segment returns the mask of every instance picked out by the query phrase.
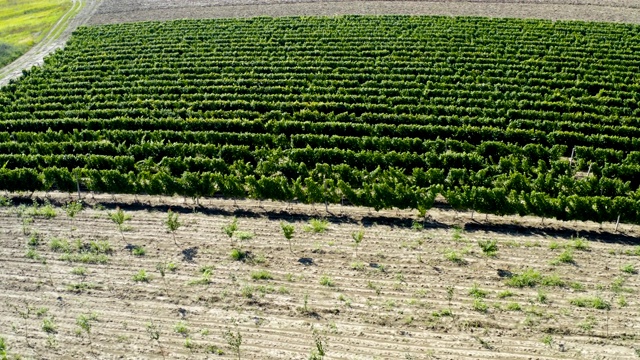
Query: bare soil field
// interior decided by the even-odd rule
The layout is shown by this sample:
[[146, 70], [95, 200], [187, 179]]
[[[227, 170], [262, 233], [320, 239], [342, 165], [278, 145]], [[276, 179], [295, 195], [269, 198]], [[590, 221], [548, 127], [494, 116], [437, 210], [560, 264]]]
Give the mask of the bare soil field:
[[[0, 207], [0, 337], [5, 338], [9, 354], [41, 359], [164, 359], [237, 358], [229, 342], [228, 334], [241, 335], [240, 356], [244, 359], [307, 359], [315, 346], [313, 333], [325, 347], [325, 359], [631, 359], [639, 358], [640, 300], [638, 294], [640, 259], [637, 228], [624, 224], [614, 233], [614, 224], [568, 223], [531, 218], [499, 217], [432, 209], [426, 223], [409, 212], [384, 211], [370, 213], [368, 209], [333, 206], [328, 208], [255, 201], [203, 200], [200, 207], [179, 198], [138, 197], [98, 195], [86, 199], [88, 206], [73, 218], [60, 206], [34, 208], [26, 204]], [[179, 214], [180, 227], [172, 234], [164, 224], [169, 208]], [[119, 205], [129, 217], [120, 231], [108, 215], [115, 213]], [[282, 221], [295, 227], [291, 247], [281, 228]], [[70, 199], [66, 194], [52, 194], [52, 204], [62, 204]], [[231, 224], [236, 216], [238, 228], [230, 238], [222, 228]], [[231, 258], [232, 249], [240, 247], [247, 255], [239, 261]], [[160, 263], [176, 265], [162, 276], [156, 265]], [[353, 237], [363, 230], [362, 242], [356, 250]], [[487, 255], [478, 244], [495, 240], [496, 249], [486, 245]], [[326, 219], [326, 225], [317, 222], [315, 232], [309, 228], [313, 219]]]
[[640, 23], [640, 1], [635, 0], [469, 0], [397, 1], [354, 1], [348, 0], [326, 1], [292, 0], [194, 0], [183, 1], [166, 0], [104, 0], [89, 24], [98, 24], [158, 20], [171, 20], [189, 18], [221, 18], [267, 16], [305, 16], [320, 15], [329, 16], [345, 14], [379, 15], [388, 14], [466, 16], [533, 18], [557, 20], [574, 20]]

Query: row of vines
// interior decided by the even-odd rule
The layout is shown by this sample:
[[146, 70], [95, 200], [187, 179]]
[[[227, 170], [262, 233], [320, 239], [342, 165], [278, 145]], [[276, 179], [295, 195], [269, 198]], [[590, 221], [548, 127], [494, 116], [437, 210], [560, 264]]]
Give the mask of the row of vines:
[[65, 49], [47, 58], [44, 66], [24, 72], [24, 76], [0, 90], [0, 188], [9, 191], [58, 190], [72, 192], [80, 188], [98, 192], [188, 196], [194, 198], [218, 196], [318, 203], [347, 203], [376, 208], [429, 209], [440, 194], [453, 207], [495, 214], [535, 215], [549, 218], [640, 223], [640, 27], [632, 25], [502, 19], [391, 16], [372, 17], [350, 16], [330, 18], [267, 18], [126, 24], [79, 28]]

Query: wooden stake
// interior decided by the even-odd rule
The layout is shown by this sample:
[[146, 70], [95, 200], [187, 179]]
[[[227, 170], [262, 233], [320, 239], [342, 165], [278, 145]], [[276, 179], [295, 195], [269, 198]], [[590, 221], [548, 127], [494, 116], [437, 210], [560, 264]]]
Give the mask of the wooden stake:
[[616, 233], [618, 230], [618, 228], [620, 220], [620, 215], [618, 215], [615, 229]]
[[589, 177], [592, 166], [592, 163], [590, 163], [586, 177]]
[[575, 146], [572, 150], [572, 152], [570, 158], [570, 166], [572, 166], [573, 160], [573, 158], [575, 154]]
[[79, 181], [77, 176], [77, 174], [75, 178], [76, 182], [78, 195], [78, 200], [81, 200], [81, 194], [80, 190]]

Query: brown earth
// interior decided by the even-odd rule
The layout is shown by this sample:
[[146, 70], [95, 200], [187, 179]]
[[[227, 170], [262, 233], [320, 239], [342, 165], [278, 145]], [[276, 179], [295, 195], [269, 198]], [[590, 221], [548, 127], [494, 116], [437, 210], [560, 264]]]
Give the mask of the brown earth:
[[104, 0], [89, 24], [99, 24], [157, 20], [168, 20], [190, 18], [223, 18], [265, 16], [295, 16], [357, 14], [379, 15], [386, 14], [468, 16], [532, 18], [559, 20], [575, 20], [640, 23], [640, 1], [636, 0], [474, 0], [392, 1], [358, 1], [260, 0], [189, 0], [185, 1], [167, 0]]
[[[317, 207], [296, 204], [286, 210], [287, 204], [251, 201], [203, 200], [200, 207], [179, 198], [162, 198], [98, 195], [86, 199], [90, 207], [71, 220], [59, 206], [53, 219], [29, 215], [29, 207], [0, 207], [0, 335], [6, 339], [10, 354], [39, 359], [161, 359], [163, 354], [168, 359], [234, 358], [222, 334], [227, 328], [242, 334], [242, 359], [307, 359], [313, 346], [312, 327], [326, 339], [328, 359], [637, 359], [640, 328], [639, 275], [620, 271], [624, 265], [640, 268], [637, 228], [623, 224], [616, 233], [613, 224], [571, 223], [528, 218], [474, 215], [433, 208], [423, 230], [413, 229], [414, 213], [402, 211], [371, 212], [367, 209], [337, 206]], [[107, 241], [113, 249], [106, 264], [86, 264], [61, 260], [62, 253], [51, 251], [50, 242], [56, 238], [87, 243], [92, 240]], [[566, 286], [508, 287], [505, 282], [510, 274], [518, 274], [529, 267], [546, 277], [556, 273]], [[241, 244], [251, 255], [245, 262], [230, 259], [232, 242], [221, 228], [231, 223], [233, 215], [238, 219], [239, 231], [254, 234]], [[574, 263], [551, 264], [564, 250], [578, 244], [570, 238], [576, 234], [586, 240], [589, 250], [572, 249]], [[179, 213], [183, 225], [176, 233], [176, 244], [163, 224], [169, 207]], [[119, 205], [132, 217], [122, 235], [107, 215]], [[610, 311], [579, 307], [570, 301], [587, 297], [598, 297], [611, 305]], [[328, 230], [323, 233], [304, 232], [304, 227], [314, 218], [327, 218]], [[78, 333], [77, 317], [95, 313], [89, 337]], [[476, 241], [497, 239], [498, 251], [495, 257], [484, 256]], [[295, 225], [293, 253], [282, 234], [281, 220]], [[166, 274], [166, 284], [155, 267], [158, 262], [173, 261], [179, 268]], [[202, 277], [200, 270], [207, 265], [213, 268], [209, 284], [188, 285]], [[356, 255], [351, 234], [362, 229], [366, 235]], [[159, 342], [151, 341], [146, 328], [151, 321], [159, 330]], [[132, 276], [143, 268], [150, 275], [150, 282], [134, 282]], [[45, 318], [53, 319], [57, 333], [47, 334], [42, 327]], [[264, 269], [273, 277], [269, 280], [253, 280], [252, 273]], [[136, 256], [126, 249], [134, 245], [145, 247], [146, 255]], [[469, 293], [474, 284], [487, 295], [477, 300]], [[33, 236], [40, 241], [27, 258], [28, 242]], [[212, 344], [226, 353], [221, 356], [205, 353]], [[52, 201], [59, 204], [69, 199], [66, 194], [53, 194]], [[77, 267], [86, 267], [86, 275], [71, 274]], [[453, 251], [463, 259], [457, 263], [450, 260]], [[181, 322], [187, 330], [184, 335], [175, 331]], [[513, 296], [498, 296], [507, 289]], [[321, 285], [323, 277], [333, 285]], [[192, 348], [184, 347], [188, 337]], [[448, 301], [448, 288], [454, 291]]]

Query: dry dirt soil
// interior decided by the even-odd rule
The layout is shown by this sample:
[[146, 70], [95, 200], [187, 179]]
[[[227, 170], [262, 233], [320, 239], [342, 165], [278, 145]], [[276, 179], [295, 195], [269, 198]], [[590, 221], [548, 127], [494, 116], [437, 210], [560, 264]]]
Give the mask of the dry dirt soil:
[[112, 0], [102, 0], [102, 4], [90, 21], [91, 24], [98, 24], [156, 20], [167, 20], [189, 18], [217, 18], [267, 16], [283, 16], [365, 14], [375, 15], [388, 14], [411, 14], [434, 15], [534, 18], [558, 20], [610, 21], [617, 22], [640, 23], [640, 0], [456, 0], [408, 1], [355, 1], [347, 0], [325, 1], [300, 0]]
[[[326, 359], [633, 359], [640, 357], [640, 298], [638, 294], [640, 259], [637, 228], [624, 224], [614, 233], [614, 224], [568, 223], [530, 218], [471, 215], [433, 208], [423, 229], [413, 228], [415, 213], [395, 211], [372, 212], [366, 209], [332, 206], [327, 209], [296, 204], [285, 210], [286, 204], [254, 201], [204, 200], [199, 207], [180, 198], [88, 196], [86, 209], [71, 219], [62, 207], [54, 206], [56, 216], [48, 219], [34, 213], [25, 197], [21, 206], [0, 207], [0, 336], [5, 338], [11, 356], [20, 354], [27, 359], [193, 359], [236, 358], [224, 335], [227, 330], [242, 334], [241, 353], [242, 359], [307, 359], [314, 346], [313, 330], [325, 341]], [[508, 287], [507, 280], [531, 268], [548, 281], [563, 285]], [[107, 242], [111, 248], [103, 265], [77, 261], [92, 254], [87, 245], [94, 241]], [[118, 205], [131, 217], [121, 234], [109, 216]], [[173, 238], [163, 223], [170, 208], [179, 214], [180, 227]], [[327, 219], [327, 231], [318, 233], [305, 231], [312, 219]], [[497, 240], [496, 256], [484, 255], [477, 241]], [[291, 252], [281, 230], [281, 221], [295, 226]], [[234, 261], [229, 255], [236, 242], [250, 255], [243, 261]], [[71, 260], [64, 260], [65, 253], [51, 249], [55, 240], [68, 241]], [[232, 239], [222, 229], [236, 217], [239, 227]], [[162, 277], [155, 264], [171, 262], [177, 267]], [[352, 233], [364, 230], [363, 241], [356, 253]], [[135, 282], [132, 277], [141, 270], [147, 271], [148, 282]], [[83, 314], [89, 322], [89, 335], [76, 323]], [[52, 202], [59, 205], [70, 199], [64, 194], [53, 194]], [[604, 309], [589, 308], [589, 300], [601, 299]], [[573, 262], [559, 262], [560, 254], [572, 254]], [[148, 329], [150, 323], [157, 331], [157, 341], [152, 341]], [[134, 255], [133, 246], [145, 248], [145, 255]], [[255, 279], [261, 270], [271, 279]], [[210, 277], [202, 276], [208, 266]], [[575, 234], [585, 241], [570, 239]]]

